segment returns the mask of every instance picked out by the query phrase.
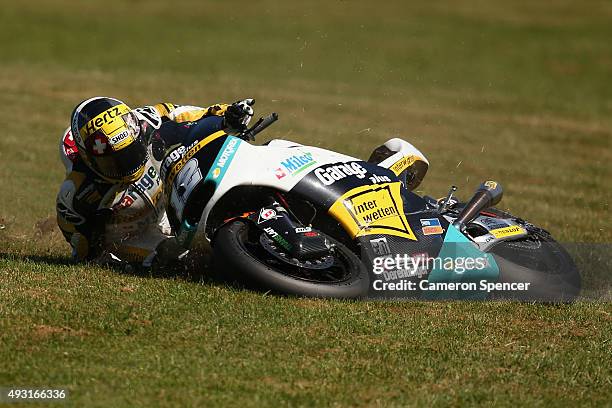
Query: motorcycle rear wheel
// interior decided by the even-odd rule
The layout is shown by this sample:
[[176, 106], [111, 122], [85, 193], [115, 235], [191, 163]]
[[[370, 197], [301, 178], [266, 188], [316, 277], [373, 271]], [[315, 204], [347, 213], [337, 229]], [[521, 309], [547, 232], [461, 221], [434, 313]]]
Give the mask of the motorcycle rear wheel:
[[225, 276], [230, 275], [239, 281], [259, 289], [272, 291], [281, 294], [323, 298], [338, 298], [351, 299], [362, 298], [367, 295], [369, 282], [366, 268], [358, 257], [343, 244], [327, 235], [327, 239], [333, 244], [334, 263], [330, 268], [317, 271], [308, 270], [284, 263], [267, 253], [261, 246], [259, 242], [260, 231], [245, 220], [235, 220], [225, 225], [218, 230], [213, 243], [215, 270]]

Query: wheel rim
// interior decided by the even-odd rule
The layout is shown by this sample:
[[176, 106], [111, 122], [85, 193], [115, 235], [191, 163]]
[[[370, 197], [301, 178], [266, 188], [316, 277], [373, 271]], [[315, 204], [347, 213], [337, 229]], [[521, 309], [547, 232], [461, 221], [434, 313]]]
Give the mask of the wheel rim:
[[[278, 273], [296, 279], [309, 282], [326, 284], [335, 283], [341, 283], [350, 280], [358, 274], [351, 266], [351, 262], [346, 254], [336, 245], [333, 246], [332, 252], [333, 262], [329, 268], [321, 269], [317, 269], [305, 268], [290, 264], [282, 261], [282, 256], [275, 256], [261, 246], [260, 239], [261, 233], [252, 229], [245, 225], [241, 229], [237, 235], [238, 241], [241, 246], [249, 256], [269, 267]], [[333, 242], [335, 240], [328, 238]]]

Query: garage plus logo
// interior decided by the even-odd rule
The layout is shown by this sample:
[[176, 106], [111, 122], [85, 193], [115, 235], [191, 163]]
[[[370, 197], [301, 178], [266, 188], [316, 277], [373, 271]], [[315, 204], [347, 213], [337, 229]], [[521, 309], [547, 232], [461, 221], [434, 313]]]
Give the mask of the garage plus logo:
[[362, 167], [359, 163], [355, 162], [345, 163], [319, 168], [314, 171], [314, 174], [323, 185], [328, 186], [333, 184], [338, 181], [350, 176], [354, 176], [359, 179], [363, 179], [367, 173], [367, 170]]

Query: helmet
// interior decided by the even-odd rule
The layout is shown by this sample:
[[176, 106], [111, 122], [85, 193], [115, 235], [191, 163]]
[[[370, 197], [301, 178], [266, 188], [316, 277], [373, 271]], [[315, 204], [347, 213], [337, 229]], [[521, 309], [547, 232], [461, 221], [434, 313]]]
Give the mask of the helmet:
[[147, 147], [141, 134], [139, 122], [136, 116], [126, 104], [116, 99], [105, 97], [95, 97], [81, 102], [74, 110], [71, 117], [71, 131], [80, 156], [91, 169], [105, 180], [112, 183], [129, 183], [137, 180], [142, 176], [148, 157]]

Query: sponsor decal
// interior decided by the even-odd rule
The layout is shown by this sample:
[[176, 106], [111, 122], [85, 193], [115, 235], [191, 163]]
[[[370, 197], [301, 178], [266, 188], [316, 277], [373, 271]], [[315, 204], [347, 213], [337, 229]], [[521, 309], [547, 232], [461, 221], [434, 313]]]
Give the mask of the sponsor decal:
[[435, 218], [430, 219], [421, 219], [420, 222], [422, 226], [422, 231], [424, 235], [438, 235], [443, 233], [443, 229], [441, 226], [439, 219]]
[[235, 137], [229, 136], [221, 148], [220, 151], [215, 160], [215, 167], [210, 169], [205, 180], [214, 180], [216, 184], [220, 183], [229, 167], [240, 144], [241, 140]]
[[117, 210], [130, 207], [133, 203], [134, 203], [135, 199], [129, 195], [125, 195], [121, 200], [119, 203], [114, 206], [113, 207], [114, 210]]
[[298, 233], [307, 233], [312, 231], [311, 227], [297, 227], [296, 229], [295, 227], [295, 232]]
[[526, 231], [521, 227], [516, 225], [514, 226], [513, 226], [502, 228], [491, 230], [490, 233], [497, 238], [503, 238], [518, 235], [524, 234]]
[[272, 219], [276, 219], [278, 217], [276, 211], [273, 209], [262, 208], [260, 212], [258, 220], [258, 224], [259, 224]]
[[391, 182], [391, 179], [387, 176], [382, 176], [374, 174], [368, 179], [375, 184], [387, 182]]
[[278, 168], [276, 169], [275, 170], [275, 174], [276, 178], [280, 180], [280, 179], [284, 178], [287, 174], [282, 168]]
[[386, 238], [382, 237], [383, 238], [374, 239], [370, 239], [370, 243], [375, 254], [375, 255], [380, 256], [388, 255], [392, 252], [391, 251]]
[[485, 217], [478, 219], [479, 222], [486, 226], [488, 230], [499, 229], [504, 228], [509, 226], [509, 224], [505, 221], [500, 219], [484, 218]]
[[150, 166], [140, 179], [130, 185], [126, 191], [122, 199], [118, 203], [113, 206], [114, 211], [130, 207], [139, 198], [139, 194], [147, 193], [151, 198], [153, 203], [156, 203], [159, 198], [160, 189], [152, 196], [149, 194], [154, 188], [161, 188], [161, 180], [157, 172], [153, 166]]
[[483, 183], [487, 188], [492, 189], [492, 190], [497, 188], [497, 183], [494, 181], [487, 181]]
[[329, 209], [329, 213], [340, 222], [345, 229], [353, 237], [377, 234], [393, 235], [417, 241], [404, 213], [403, 202], [400, 190], [401, 186], [400, 182], [375, 185], [359, 186], [342, 195]]
[[125, 122], [121, 119], [121, 123], [115, 123], [116, 119], [122, 117], [120, 116], [127, 113], [131, 110], [124, 104], [120, 104], [104, 111], [86, 123], [80, 130], [81, 134], [88, 136], [92, 135], [93, 133], [102, 128], [105, 134], [112, 134], [117, 128], [126, 126]]
[[293, 176], [300, 173], [313, 165], [317, 162], [313, 158], [311, 152], [307, 152], [302, 155], [295, 155], [288, 158], [280, 163], [283, 169], [287, 172]]
[[[193, 147], [188, 148], [186, 152], [182, 154], [180, 160], [172, 165], [172, 161], [168, 166], [173, 165], [167, 177], [167, 183], [172, 183], [174, 179], [178, 173], [193, 156], [200, 150], [209, 143], [213, 141], [222, 136], [226, 135], [224, 131], [218, 131], [197, 142], [197, 144], [192, 144]], [[168, 164], [164, 161], [164, 167]], [[176, 150], [177, 152], [180, 148]]]
[[70, 130], [65, 134], [65, 135], [63, 139], [63, 147], [64, 153], [71, 161], [75, 160], [78, 153], [78, 148], [72, 136], [72, 134]]
[[216, 164], [219, 168], [223, 169], [225, 166], [231, 159], [235, 152], [237, 147], [240, 143], [240, 139], [235, 138], [230, 136], [224, 145], [225, 148], [222, 151], [218, 159]]
[[401, 173], [413, 164], [417, 160], [419, 160], [419, 157], [412, 155], [414, 156], [407, 156], [403, 157], [389, 167], [391, 171], [392, 171], [397, 175], [401, 174]]
[[349, 176], [355, 176], [360, 179], [363, 179], [367, 173], [367, 170], [362, 167], [358, 162], [351, 162], [325, 167], [318, 168], [313, 172], [322, 184], [328, 186]]
[[190, 150], [198, 144], [200, 140], [197, 140], [187, 147], [185, 146], [180, 146], [176, 148], [169, 153], [167, 155], [161, 167], [161, 174], [165, 174], [172, 165], [183, 157], [184, 157], [185, 153]]
[[276, 242], [281, 246], [287, 250], [291, 249], [292, 245], [281, 236], [272, 228], [270, 227], [266, 227], [268, 228], [264, 228], [264, 230], [269, 237]]
[[125, 130], [120, 133], [110, 138], [109, 141], [111, 144], [112, 145], [118, 144], [120, 142], [125, 139], [129, 136], [129, 131], [127, 130]]

